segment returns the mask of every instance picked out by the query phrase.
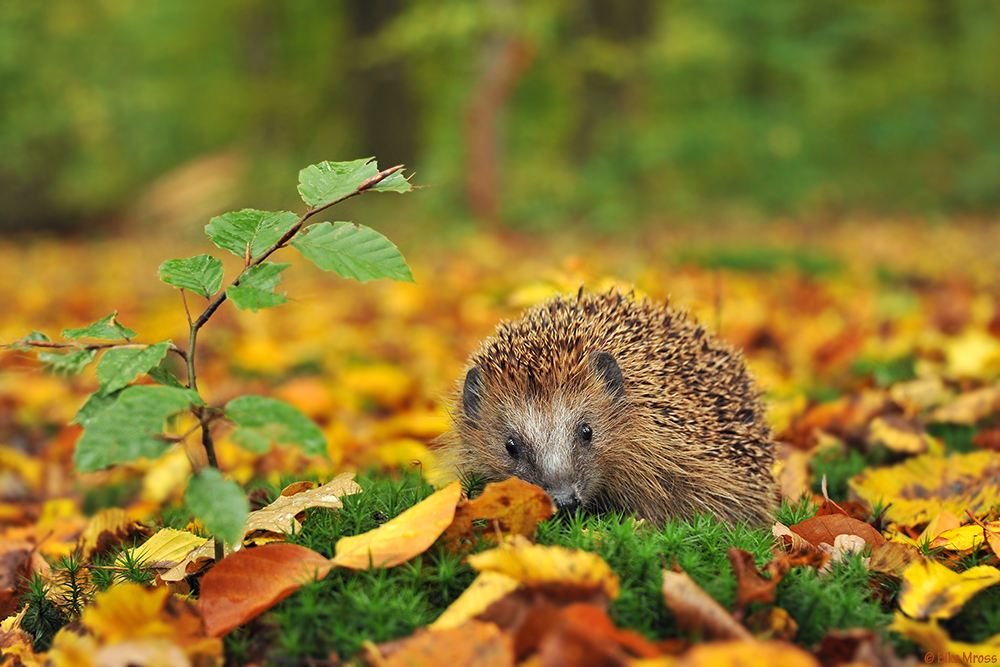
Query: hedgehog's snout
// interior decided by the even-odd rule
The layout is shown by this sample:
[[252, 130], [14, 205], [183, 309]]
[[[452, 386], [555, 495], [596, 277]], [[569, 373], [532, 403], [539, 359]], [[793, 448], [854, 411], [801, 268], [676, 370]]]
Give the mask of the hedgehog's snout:
[[561, 513], [571, 513], [578, 509], [581, 504], [581, 500], [575, 489], [571, 486], [566, 486], [556, 490], [550, 490], [549, 493], [552, 497], [557, 509]]

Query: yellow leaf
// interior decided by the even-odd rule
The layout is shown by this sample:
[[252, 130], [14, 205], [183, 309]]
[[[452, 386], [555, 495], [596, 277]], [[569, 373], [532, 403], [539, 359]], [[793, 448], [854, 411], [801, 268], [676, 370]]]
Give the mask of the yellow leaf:
[[398, 367], [390, 364], [374, 364], [348, 369], [341, 374], [340, 381], [343, 387], [367, 399], [388, 407], [399, 407], [410, 395], [413, 389], [413, 377]]
[[482, 572], [499, 572], [531, 586], [547, 584], [559, 584], [604, 591], [609, 598], [616, 599], [620, 592], [619, 578], [602, 559], [594, 553], [554, 546], [534, 545], [523, 538], [511, 540], [511, 545], [468, 556], [467, 561], [473, 568]]
[[819, 667], [819, 662], [808, 652], [790, 643], [777, 640], [764, 642], [742, 641], [725, 641], [700, 644], [693, 647], [676, 662], [677, 667], [769, 667], [773, 665], [781, 665], [785, 667]]
[[[189, 532], [168, 528], [163, 528], [141, 545], [127, 551], [132, 562], [138, 561], [150, 567], [161, 569], [169, 569], [185, 559], [190, 552], [207, 542], [207, 538], [199, 537]], [[124, 566], [125, 558], [124, 554], [118, 557], [116, 564], [120, 566]]]
[[[968, 553], [976, 549], [984, 543], [984, 529], [975, 523], [942, 532], [930, 543], [930, 548], [940, 548]], [[994, 532], [1000, 532], [1000, 520], [986, 524], [987, 528]]]
[[159, 505], [164, 503], [173, 496], [179, 496], [184, 490], [191, 475], [191, 466], [189, 458], [184, 451], [179, 448], [155, 460], [151, 464], [143, 479], [143, 486], [141, 496], [143, 500]]
[[895, 466], [865, 470], [850, 480], [849, 485], [860, 497], [871, 503], [879, 501], [892, 504], [885, 513], [888, 521], [902, 525], [911, 526], [928, 521], [944, 509], [956, 515], [964, 515], [966, 508], [974, 514], [992, 506], [1000, 493], [1000, 452], [983, 451], [943, 457], [927, 454], [912, 457]]
[[937, 620], [923, 621], [913, 620], [897, 612], [894, 621], [888, 628], [919, 644], [931, 658], [924, 661], [942, 664], [949, 663], [962, 664], [968, 662], [962, 657], [971, 655], [977, 658], [990, 657], [1000, 658], [1000, 634], [994, 635], [981, 644], [973, 645], [952, 641], [946, 630], [938, 625]]
[[152, 589], [133, 583], [124, 583], [113, 587], [95, 598], [92, 604], [85, 608], [81, 617], [82, 624], [91, 631], [101, 643], [111, 643], [143, 637], [170, 637], [173, 633], [172, 627], [162, 619], [160, 613], [170, 592], [165, 588]]
[[946, 358], [946, 374], [953, 378], [994, 378], [1000, 370], [1000, 341], [982, 330], [971, 330], [961, 336], [949, 339], [945, 345], [944, 350]]
[[132, 533], [141, 532], [147, 536], [151, 531], [140, 526], [121, 508], [110, 508], [100, 511], [91, 518], [81, 537], [81, 543], [84, 559], [89, 560], [95, 551], [104, 553], [120, 543]]
[[903, 582], [899, 597], [899, 605], [901, 610], [910, 617], [923, 620], [929, 618], [937, 619], [950, 617], [959, 611], [964, 604], [978, 592], [1000, 581], [1000, 569], [983, 565], [971, 568], [961, 573], [954, 572], [943, 565], [934, 561], [926, 561], [913, 564], [903, 573]]
[[437, 492], [376, 529], [360, 535], [341, 538], [335, 545], [335, 558], [331, 560], [335, 566], [357, 569], [392, 567], [407, 561], [429, 548], [451, 523], [461, 492], [460, 482], [455, 482]]
[[469, 587], [428, 627], [432, 630], [437, 630], [456, 627], [475, 617], [487, 609], [491, 604], [517, 588], [522, 583], [518, 580], [500, 572], [486, 571], [479, 574]]
[[940, 422], [973, 425], [981, 419], [995, 413], [1000, 405], [1000, 386], [994, 385], [959, 395], [956, 399], [934, 410], [927, 418], [927, 423]]
[[377, 446], [375, 452], [381, 464], [388, 468], [394, 468], [407, 467], [412, 463], [416, 461], [421, 463], [425, 469], [433, 467], [434, 463], [434, 455], [425, 444], [412, 438], [398, 438], [383, 443]]
[[36, 491], [40, 489], [44, 470], [44, 463], [39, 459], [30, 456], [18, 450], [8, 446], [0, 446], [0, 471], [13, 471], [26, 483], [31, 490]]
[[880, 444], [893, 451], [897, 452], [915, 454], [926, 452], [928, 448], [930, 436], [925, 433], [922, 427], [898, 416], [890, 416], [886, 417], [877, 417], [870, 422], [868, 428], [868, 440], [874, 444]]

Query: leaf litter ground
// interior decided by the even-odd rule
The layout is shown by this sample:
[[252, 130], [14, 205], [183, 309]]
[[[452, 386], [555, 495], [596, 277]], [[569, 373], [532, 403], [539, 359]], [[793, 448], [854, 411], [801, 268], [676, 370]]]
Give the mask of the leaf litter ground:
[[[278, 446], [258, 454], [221, 440], [222, 467], [239, 482], [276, 489], [293, 474], [326, 481], [345, 468], [392, 470], [413, 460], [431, 461], [425, 444], [448, 425], [438, 397], [448, 392], [468, 350], [502, 318], [554, 292], [621, 284], [690, 308], [746, 354], [768, 392], [769, 416], [782, 444], [781, 486], [789, 500], [818, 492], [823, 473], [839, 509], [818, 517], [827, 536], [798, 525], [816, 511], [809, 503], [786, 505], [778, 517], [814, 566], [836, 560], [828, 575], [807, 564], [792, 565], [774, 589], [774, 602], [741, 602], [729, 547], [745, 550], [760, 569], [773, 560], [771, 531], [732, 531], [707, 519], [653, 531], [609, 518], [554, 520], [539, 526], [538, 543], [588, 549], [603, 557], [621, 581], [621, 594], [608, 604], [613, 622], [658, 642], [707, 636], [665, 603], [662, 572], [677, 566], [729, 613], [739, 607], [743, 624], [759, 635], [789, 639], [827, 659], [833, 643], [880, 646], [887, 640], [900, 651], [994, 656], [1000, 631], [1000, 588], [991, 578], [996, 567], [1000, 385], [1000, 299], [994, 282], [1000, 244], [990, 226], [857, 222], [822, 230], [780, 226], [761, 231], [736, 228], [637, 233], [628, 240], [467, 236], [451, 248], [407, 249], [418, 285], [375, 283], [361, 287], [295, 266], [284, 284], [297, 301], [256, 315], [223, 308], [215, 337], [207, 336], [202, 383], [215, 404], [247, 392], [284, 399], [318, 422], [328, 457], [312, 457]], [[125, 508], [128, 521], [185, 528], [187, 519], [172, 509], [191, 470], [182, 451], [117, 471], [75, 475], [70, 463], [79, 428], [66, 425], [99, 381], [92, 373], [56, 380], [20, 353], [0, 356], [0, 452], [5, 554], [26, 554], [6, 576], [5, 613], [19, 609], [16, 572], [70, 555], [95, 510], [116, 505]], [[258, 618], [226, 637], [230, 657], [356, 655], [364, 639], [381, 642], [405, 637], [431, 622], [472, 583], [476, 572], [441, 544], [395, 568], [351, 572], [337, 567]], [[176, 296], [147, 274], [165, 257], [163, 239], [0, 247], [0, 276], [12, 289], [0, 339], [9, 343], [36, 329], [50, 333], [98, 319], [117, 308], [108, 326], [136, 328], [152, 340], [183, 339], [187, 327]], [[360, 534], [402, 512], [430, 490], [380, 478], [359, 496], [346, 496], [342, 511], [310, 509], [293, 541], [331, 559], [338, 538]], [[570, 649], [581, 611], [551, 596], [526, 607], [560, 630], [533, 645], [539, 657]], [[848, 517], [874, 523], [892, 552], [861, 530], [844, 529]], [[192, 655], [205, 648], [181, 631], [172, 635]], [[505, 635], [483, 637], [497, 646], [526, 631], [509, 626]], [[874, 628], [882, 638], [830, 634]]]

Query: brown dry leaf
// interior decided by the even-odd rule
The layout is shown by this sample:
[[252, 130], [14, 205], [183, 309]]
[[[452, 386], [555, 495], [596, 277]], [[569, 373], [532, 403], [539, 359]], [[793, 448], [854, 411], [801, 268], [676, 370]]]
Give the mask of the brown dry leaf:
[[[441, 537], [443, 541], [457, 547], [460, 540], [473, 537], [495, 544], [497, 531], [504, 535], [523, 535], [530, 538], [534, 536], [538, 523], [551, 517], [555, 512], [555, 505], [546, 492], [537, 486], [523, 481], [514, 476], [503, 482], [487, 484], [482, 494], [475, 500], [464, 502], [458, 506], [452, 523]], [[487, 520], [489, 525], [481, 527], [474, 526], [476, 521]]]
[[927, 423], [941, 422], [972, 425], [984, 418], [996, 413], [1000, 404], [1000, 385], [993, 385], [959, 395], [956, 399], [934, 410], [926, 419]]
[[991, 566], [980, 565], [958, 573], [935, 561], [922, 561], [913, 564], [904, 572], [902, 585], [899, 595], [899, 609], [910, 617], [919, 620], [949, 618], [959, 611], [965, 603], [981, 590], [1000, 582], [1000, 570]]
[[906, 569], [914, 563], [923, 560], [919, 550], [908, 544], [890, 541], [873, 548], [869, 567], [871, 571], [883, 573], [897, 578], [901, 578]]
[[[19, 667], [42, 667], [45, 663], [45, 654], [37, 655], [33, 649], [34, 637], [21, 629], [21, 622], [27, 610], [26, 606], [16, 615], [6, 617], [0, 624], [0, 658], [4, 659], [3, 665], [7, 667], [8, 664]], [[13, 662], [8, 661], [13, 658]]]
[[838, 535], [855, 535], [860, 537], [866, 542], [874, 546], [884, 543], [886, 539], [869, 524], [841, 514], [831, 514], [811, 518], [789, 527], [790, 531], [800, 536], [814, 546], [819, 546], [822, 542], [834, 547]]
[[482, 613], [494, 602], [502, 598], [520, 585], [519, 581], [500, 572], [481, 572], [468, 588], [428, 627], [433, 630], [456, 627]]
[[737, 591], [736, 608], [733, 615], [737, 618], [741, 618], [744, 607], [751, 602], [760, 602], [769, 603], [774, 601], [775, 588], [782, 577], [765, 578], [756, 567], [753, 554], [731, 546], [728, 551], [728, 557], [737, 580]]
[[255, 617], [287, 597], [310, 581], [324, 578], [332, 566], [331, 561], [311, 550], [301, 546], [285, 543], [278, 543], [255, 548], [248, 548], [231, 554], [216, 564], [202, 579], [200, 591], [200, 605], [206, 633], [213, 637], [220, 637]]
[[1000, 452], [1000, 427], [989, 427], [981, 430], [973, 437], [972, 442], [975, 446], [984, 449]]
[[966, 454], [959, 454], [943, 457], [927, 454], [911, 457], [898, 465], [864, 470], [849, 481], [852, 490], [870, 503], [880, 500], [891, 504], [886, 513], [886, 520], [905, 526], [914, 526], [928, 521], [944, 509], [958, 516], [967, 509], [977, 515], [991, 508], [1000, 492], [1000, 452], [979, 451]]
[[676, 667], [771, 667], [778, 664], [784, 667], [819, 667], [817, 660], [808, 652], [792, 644], [776, 640], [761, 642], [743, 640], [739, 641], [722, 641], [695, 645], [675, 663]]
[[101, 554], [106, 553], [131, 537], [138, 535], [148, 537], [153, 532], [131, 519], [122, 508], [109, 508], [97, 512], [90, 520], [81, 537], [81, 544], [84, 560], [90, 560], [94, 554]]
[[289, 534], [299, 530], [302, 526], [296, 517], [308, 508], [321, 507], [339, 509], [343, 507], [341, 497], [361, 492], [361, 488], [354, 480], [354, 473], [349, 472], [339, 475], [327, 483], [315, 489], [310, 489], [311, 482], [297, 482], [285, 488], [277, 499], [262, 509], [249, 513], [244, 528], [244, 535], [249, 536], [258, 531], [281, 534]]
[[32, 555], [35, 549], [34, 545], [25, 541], [0, 540], [0, 618], [5, 618], [20, 608], [19, 587], [24, 579], [29, 576], [32, 569]]
[[368, 662], [379, 667], [436, 667], [444, 665], [458, 667], [511, 667], [515, 664], [514, 657], [513, 637], [493, 624], [472, 620], [458, 627], [433, 631], [420, 629], [411, 637], [375, 646], [368, 646]]
[[469, 556], [467, 560], [470, 565], [481, 572], [500, 572], [530, 586], [537, 586], [553, 584], [595, 591], [602, 590], [610, 599], [616, 599], [621, 591], [618, 577], [601, 557], [594, 553], [555, 546], [543, 546], [530, 544], [525, 538], [512, 540], [510, 545]]
[[778, 521], [772, 527], [772, 534], [776, 539], [780, 540], [787, 550], [798, 551], [811, 550], [815, 547], [807, 540], [798, 534], [792, 531], [786, 526]]
[[336, 543], [336, 557], [331, 561], [335, 566], [353, 569], [387, 568], [393, 567], [409, 560], [429, 548], [446, 529], [453, 519], [461, 492], [461, 484], [456, 481], [427, 498], [376, 529], [360, 535], [342, 538]]
[[663, 570], [663, 592], [667, 607], [671, 610], [679, 627], [687, 633], [696, 634], [712, 639], [732, 639], [749, 640], [753, 639], [752, 634], [689, 577], [686, 573]]
[[931, 444], [931, 438], [926, 433], [920, 421], [915, 419], [907, 419], [898, 415], [886, 415], [872, 420], [868, 426], [868, 442], [874, 445], [881, 445], [892, 451], [911, 454], [917, 454], [926, 452]]

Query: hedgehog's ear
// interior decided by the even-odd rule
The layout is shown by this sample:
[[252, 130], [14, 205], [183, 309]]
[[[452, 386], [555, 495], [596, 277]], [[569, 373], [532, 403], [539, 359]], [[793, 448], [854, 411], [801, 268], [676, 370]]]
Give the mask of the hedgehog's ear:
[[595, 351], [590, 356], [590, 365], [600, 380], [604, 383], [606, 391], [612, 396], [614, 400], [618, 400], [624, 396], [624, 381], [622, 372], [615, 358], [609, 353], [605, 351]]
[[481, 370], [478, 366], [474, 366], [466, 373], [462, 396], [462, 402], [466, 416], [473, 420], [478, 419], [481, 407], [481, 403], [485, 393], [485, 382], [483, 378]]

